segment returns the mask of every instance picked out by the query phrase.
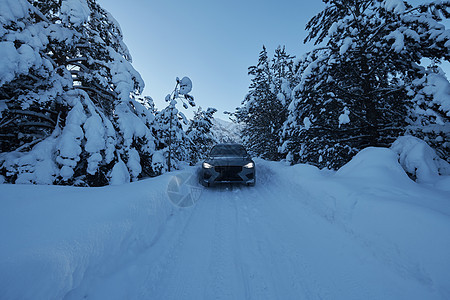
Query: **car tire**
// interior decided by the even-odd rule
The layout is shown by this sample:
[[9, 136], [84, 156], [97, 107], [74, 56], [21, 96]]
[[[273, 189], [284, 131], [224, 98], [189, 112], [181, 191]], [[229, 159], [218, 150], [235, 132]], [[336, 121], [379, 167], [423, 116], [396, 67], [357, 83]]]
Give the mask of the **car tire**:
[[199, 184], [203, 186], [204, 187], [209, 187], [209, 183], [205, 183], [203, 180], [199, 179]]

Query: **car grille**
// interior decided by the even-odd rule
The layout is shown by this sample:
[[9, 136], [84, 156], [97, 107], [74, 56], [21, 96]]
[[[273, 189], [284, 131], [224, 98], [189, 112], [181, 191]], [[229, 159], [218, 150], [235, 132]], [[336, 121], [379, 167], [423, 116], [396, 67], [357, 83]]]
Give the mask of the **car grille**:
[[222, 181], [242, 181], [242, 178], [238, 175], [242, 170], [242, 166], [216, 166], [214, 170], [220, 174], [218, 178], [215, 180]]

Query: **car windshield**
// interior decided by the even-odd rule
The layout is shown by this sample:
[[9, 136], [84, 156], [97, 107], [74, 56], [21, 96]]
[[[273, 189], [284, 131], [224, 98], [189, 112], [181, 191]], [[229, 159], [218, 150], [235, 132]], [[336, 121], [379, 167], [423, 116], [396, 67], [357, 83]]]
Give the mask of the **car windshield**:
[[237, 156], [239, 157], [243, 157], [247, 155], [247, 153], [244, 147], [240, 145], [216, 145], [211, 149], [210, 156], [229, 157]]

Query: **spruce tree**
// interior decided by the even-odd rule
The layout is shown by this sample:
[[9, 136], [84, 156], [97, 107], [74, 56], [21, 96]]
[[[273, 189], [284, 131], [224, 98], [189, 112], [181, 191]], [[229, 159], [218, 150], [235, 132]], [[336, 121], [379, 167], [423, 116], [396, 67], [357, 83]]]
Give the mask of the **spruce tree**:
[[408, 120], [406, 117], [411, 107], [414, 95], [411, 91], [412, 81], [425, 76], [425, 68], [419, 64], [424, 57], [438, 62], [442, 59], [448, 60], [450, 42], [444, 26], [439, 23], [442, 16], [449, 17], [446, 9], [450, 6], [449, 2], [433, 1], [413, 8], [405, 1], [359, 0], [324, 0], [327, 6], [324, 10], [310, 20], [306, 27], [309, 32], [306, 41], [313, 40], [321, 46], [304, 56], [296, 66], [299, 75], [299, 83], [295, 89], [295, 98], [289, 108], [289, 116], [285, 126], [285, 149], [288, 159], [292, 162], [308, 162], [321, 167], [338, 168], [347, 162], [360, 149], [370, 146], [389, 146], [397, 137], [405, 132]]
[[295, 85], [296, 79], [294, 72], [294, 64], [293, 59], [296, 57], [287, 54], [284, 47], [279, 46], [275, 51], [271, 66], [273, 77], [272, 89], [276, 95], [278, 101], [274, 101], [272, 104], [272, 109], [275, 114], [272, 126], [275, 128], [276, 135], [278, 140], [275, 145], [277, 148], [277, 155], [272, 159], [278, 159], [282, 157], [284, 151], [283, 146], [284, 142], [283, 137], [284, 123], [286, 122], [288, 113], [288, 107], [292, 100], [292, 89]]
[[168, 104], [167, 107], [156, 114], [157, 130], [156, 128], [158, 142], [155, 155], [155, 160], [153, 164], [156, 173], [161, 174], [173, 170], [178, 169], [181, 162], [188, 160], [189, 140], [182, 126], [188, 124], [187, 119], [183, 113], [177, 109], [176, 105], [181, 101], [184, 108], [189, 108], [188, 104], [191, 106], [195, 106], [194, 98], [189, 93], [192, 89], [192, 81], [187, 77], [180, 79], [176, 78], [176, 85], [173, 92], [167, 95], [165, 99]]
[[211, 131], [213, 124], [213, 114], [218, 111], [214, 108], [209, 108], [205, 111], [200, 107], [199, 107], [192, 120], [190, 120], [188, 129], [186, 130], [186, 134], [189, 141], [189, 161], [191, 165], [195, 165], [199, 161], [205, 158], [209, 151], [212, 146], [218, 142], [214, 136]]
[[282, 125], [286, 117], [286, 104], [290, 99], [290, 85], [289, 81], [292, 74], [292, 57], [286, 54], [284, 48], [279, 47], [276, 51], [275, 57], [271, 62], [268, 58], [266, 48], [263, 46], [263, 50], [259, 53], [258, 65], [249, 67], [249, 75], [252, 76], [250, 90], [242, 103], [242, 106], [237, 108], [234, 116], [236, 121], [243, 124], [242, 134], [244, 143], [249, 150], [260, 157], [272, 160], [278, 160], [280, 157], [279, 149]]
[[409, 113], [407, 133], [420, 138], [429, 144], [433, 148], [434, 148], [440, 157], [450, 162], [450, 84], [443, 71], [437, 66], [432, 66], [427, 71], [424, 76], [418, 79], [414, 80], [410, 92], [415, 95], [412, 101], [412, 106]]
[[155, 150], [153, 131], [146, 125], [151, 123], [152, 116], [146, 112], [145, 104], [134, 99], [143, 87], [143, 81], [131, 64], [131, 57], [123, 41], [122, 33], [118, 24], [110, 14], [99, 6], [95, 0], [77, 1], [32, 1], [18, 0], [14, 3], [5, 2], [6, 6], [14, 5], [3, 11], [0, 47], [14, 63], [2, 62], [2, 76], [0, 80], [1, 109], [0, 124], [0, 145], [2, 153], [0, 159], [0, 172], [7, 182], [82, 185], [102, 185], [110, 183], [117, 184], [134, 180], [143, 175], [140, 157], [149, 157]]

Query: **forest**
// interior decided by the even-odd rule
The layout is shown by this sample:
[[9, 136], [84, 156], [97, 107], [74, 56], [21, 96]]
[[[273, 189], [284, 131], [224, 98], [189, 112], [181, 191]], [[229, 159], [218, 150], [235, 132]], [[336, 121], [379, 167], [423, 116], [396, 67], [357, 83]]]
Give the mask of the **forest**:
[[[133, 65], [118, 22], [94, 0], [80, 1], [28, 1], [4, 0], [5, 8], [2, 12], [0, 52], [2, 58], [0, 72], [0, 182], [86, 186], [99, 186], [129, 182], [143, 178], [157, 176], [186, 164], [194, 165], [204, 157], [211, 146], [222, 140], [211, 132], [216, 108], [195, 108], [194, 117], [188, 120], [182, 109], [196, 106], [189, 77], [175, 78], [173, 91], [168, 91], [165, 108], [157, 109], [151, 97], [141, 93], [145, 84]], [[284, 46], [278, 47], [271, 58], [264, 45], [255, 65], [248, 68], [251, 84], [241, 106], [230, 112], [230, 118], [242, 128], [241, 140], [253, 155], [269, 160], [284, 160], [290, 164], [310, 164], [318, 167], [337, 170], [363, 149], [369, 147], [390, 147], [401, 135], [413, 136], [425, 142], [435, 150], [439, 158], [450, 163], [450, 83], [439, 65], [450, 58], [450, 33], [441, 22], [449, 17], [450, 1], [431, 1], [415, 6], [401, 0], [327, 0], [325, 9], [311, 18], [306, 27], [309, 33], [305, 41], [315, 45], [311, 51], [298, 58], [288, 54]]]

